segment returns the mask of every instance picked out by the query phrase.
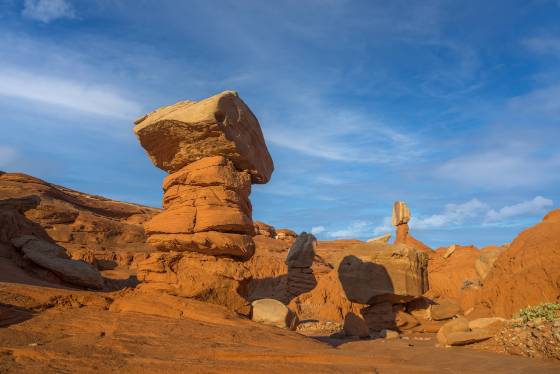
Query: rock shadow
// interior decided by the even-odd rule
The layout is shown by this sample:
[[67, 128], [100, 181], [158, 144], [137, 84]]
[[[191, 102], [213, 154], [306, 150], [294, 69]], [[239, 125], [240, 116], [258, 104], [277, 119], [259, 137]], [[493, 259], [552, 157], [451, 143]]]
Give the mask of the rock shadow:
[[16, 324], [23, 322], [32, 318], [36, 313], [29, 309], [8, 304], [0, 303], [0, 328], [7, 327], [11, 325]]

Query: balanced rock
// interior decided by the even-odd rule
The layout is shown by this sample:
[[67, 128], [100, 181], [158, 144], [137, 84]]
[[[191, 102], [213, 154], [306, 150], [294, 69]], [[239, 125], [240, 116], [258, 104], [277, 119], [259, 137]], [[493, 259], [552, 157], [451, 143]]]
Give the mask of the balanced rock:
[[261, 299], [252, 302], [252, 320], [264, 324], [287, 329], [294, 330], [297, 328], [298, 321], [297, 317], [288, 307], [278, 300], [272, 299]]
[[226, 91], [198, 102], [184, 101], [158, 109], [135, 121], [134, 131], [153, 162], [156, 166], [168, 172], [173, 173], [192, 163], [205, 157], [222, 156], [232, 161], [237, 169], [249, 173], [254, 183], [267, 183], [273, 171], [273, 162], [266, 146], [258, 120], [247, 106], [234, 91]]
[[235, 92], [227, 91], [198, 102], [187, 101], [159, 109], [136, 121], [134, 131], [155, 165], [170, 173], [163, 181], [163, 211], [144, 224], [148, 243], [163, 251], [190, 251], [219, 256], [231, 256], [246, 260], [254, 254], [254, 243], [252, 237], [255, 233], [252, 217], [252, 208], [249, 198], [252, 183], [268, 183], [273, 170], [273, 164], [269, 154], [257, 119]]
[[408, 301], [423, 294], [428, 289], [427, 272], [428, 256], [424, 253], [404, 245], [392, 245], [380, 243], [366, 243], [352, 248], [340, 262], [338, 268], [339, 280], [349, 301], [364, 304], [374, 304], [384, 301], [391, 301], [395, 303]]

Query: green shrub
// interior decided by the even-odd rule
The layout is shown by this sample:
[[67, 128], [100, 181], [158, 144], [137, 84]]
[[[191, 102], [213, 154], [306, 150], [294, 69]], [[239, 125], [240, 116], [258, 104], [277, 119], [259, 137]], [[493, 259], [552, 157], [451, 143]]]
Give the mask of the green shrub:
[[539, 305], [527, 307], [518, 311], [515, 316], [517, 318], [521, 318], [524, 323], [540, 318], [551, 321], [558, 318], [558, 312], [560, 309], [560, 304], [544, 303]]

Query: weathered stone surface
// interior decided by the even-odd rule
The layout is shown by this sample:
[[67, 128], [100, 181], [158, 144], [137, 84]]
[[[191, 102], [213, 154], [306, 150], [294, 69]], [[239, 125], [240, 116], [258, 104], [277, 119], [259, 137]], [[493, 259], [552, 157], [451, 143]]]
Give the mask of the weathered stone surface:
[[230, 256], [242, 259], [248, 259], [253, 255], [255, 246], [251, 237], [247, 235], [209, 231], [190, 234], [151, 234], [146, 242], [160, 251], [175, 251], [180, 252], [187, 251], [196, 252], [209, 255], [224, 256]]
[[380, 337], [387, 340], [396, 339], [398, 339], [400, 336], [398, 332], [393, 330], [383, 329], [380, 333]]
[[346, 255], [340, 262], [338, 266], [339, 279], [348, 299], [353, 302], [365, 304], [374, 304], [382, 301], [405, 302], [422, 295], [428, 289], [427, 276], [427, 255], [412, 248], [402, 245], [393, 245], [377, 243], [366, 243], [368, 244], [355, 246], [348, 250]]
[[[93, 250], [108, 251], [121, 249], [125, 247], [130, 250], [147, 250], [142, 223], [161, 210], [134, 204], [115, 201], [99, 196], [83, 193], [50, 183], [22, 173], [0, 173], [0, 215], [5, 214], [5, 222], [0, 223], [0, 243], [22, 235], [31, 234], [46, 240], [53, 240], [62, 245], [69, 251], [85, 246]], [[16, 218], [15, 213], [21, 214]]]
[[72, 284], [88, 288], [99, 289], [103, 288], [104, 282], [98, 270], [84, 262], [70, 259], [65, 249], [55, 244], [30, 236], [23, 237], [12, 239], [12, 244], [21, 250], [25, 257], [34, 263], [52, 272], [65, 281]]
[[501, 329], [504, 325], [506, 320], [502, 318], [498, 317], [491, 317], [487, 318], [480, 318], [470, 321], [469, 322], [469, 328], [473, 330], [478, 329], [483, 329], [496, 332]]
[[301, 268], [311, 267], [315, 254], [315, 250], [317, 241], [314, 235], [303, 232], [297, 237], [297, 239], [292, 245], [289, 251], [286, 260], [287, 267]]
[[252, 210], [249, 198], [251, 180], [248, 173], [237, 171], [232, 162], [221, 156], [203, 158], [186, 166], [177, 172], [166, 177], [163, 182], [165, 211], [155, 216], [144, 225], [148, 237], [147, 242], [160, 250], [192, 251], [209, 254], [233, 256], [243, 258], [249, 258], [255, 249], [250, 235], [255, 234], [251, 216]]
[[439, 344], [444, 345], [448, 345], [447, 338], [449, 334], [457, 332], [465, 332], [469, 331], [469, 322], [466, 318], [462, 317], [457, 318], [452, 320], [444, 324], [439, 330], [437, 334], [437, 340]]
[[492, 331], [484, 329], [476, 329], [474, 330], [461, 332], [461, 331], [454, 332], [450, 332], [446, 337], [446, 344], [452, 346], [459, 346], [471, 344], [489, 339], [493, 337], [495, 333]]
[[276, 236], [276, 231], [274, 227], [260, 221], [254, 221], [254, 227], [255, 235], [263, 235], [268, 237], [273, 238]]
[[453, 245], [449, 246], [446, 251], [443, 255], [443, 258], [446, 259], [452, 255], [455, 251], [457, 246], [454, 243]]
[[356, 336], [362, 338], [369, 337], [370, 333], [369, 329], [365, 321], [361, 318], [355, 314], [351, 312], [346, 315], [344, 321], [343, 330], [346, 336]]
[[260, 299], [252, 302], [252, 313], [251, 317], [253, 321], [273, 326], [291, 330], [295, 330], [297, 327], [298, 321], [297, 317], [288, 307], [278, 300], [272, 299]]
[[171, 253], [154, 252], [146, 259], [138, 264], [137, 276], [140, 281], [145, 282], [139, 286], [144, 289], [156, 289], [180, 296], [205, 301], [224, 306], [239, 313], [248, 315], [250, 310], [249, 305], [245, 298], [247, 284], [252, 276], [244, 264], [232, 259], [205, 255], [193, 252]]
[[408, 207], [405, 202], [401, 201], [396, 201], [398, 202], [395, 202], [393, 207], [392, 222], [393, 226], [398, 226], [403, 224], [407, 224], [410, 220], [410, 211]]
[[266, 146], [258, 120], [234, 91], [226, 91], [198, 102], [185, 101], [161, 108], [136, 121], [134, 131], [153, 162], [156, 166], [170, 173], [176, 172], [187, 165], [205, 157], [222, 156], [233, 161], [236, 169], [246, 171], [251, 175], [254, 183], [268, 183], [273, 170], [273, 163]]
[[448, 299], [444, 299], [438, 304], [432, 305], [430, 308], [430, 313], [431, 319], [436, 320], [436, 321], [450, 319], [454, 317], [460, 313], [461, 309], [460, 305], [456, 302], [452, 300]]
[[498, 257], [499, 257], [501, 253], [505, 251], [505, 247], [496, 247], [483, 252], [480, 256], [476, 261], [474, 265], [477, 273], [481, 280], [485, 280]]

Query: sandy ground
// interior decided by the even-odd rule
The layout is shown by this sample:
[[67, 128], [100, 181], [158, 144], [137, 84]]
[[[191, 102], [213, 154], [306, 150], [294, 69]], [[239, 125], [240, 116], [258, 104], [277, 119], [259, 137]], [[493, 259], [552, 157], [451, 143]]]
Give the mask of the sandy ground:
[[428, 340], [403, 339], [354, 341], [306, 337], [297, 333], [260, 325], [236, 316], [221, 307], [199, 302], [188, 302], [179, 315], [172, 313], [168, 304], [160, 304], [157, 298], [147, 298], [148, 302], [160, 315], [152, 315], [150, 309], [140, 304], [127, 304], [132, 311], [118, 312], [110, 310], [111, 302], [131, 293], [97, 293], [2, 282], [0, 290], [0, 373], [73, 373], [77, 372], [166, 373], [431, 373], [483, 373], [560, 373], [560, 363], [512, 356], [463, 348], [437, 348], [433, 336]]

